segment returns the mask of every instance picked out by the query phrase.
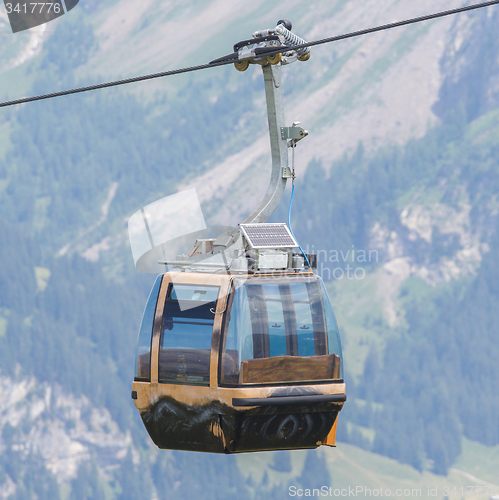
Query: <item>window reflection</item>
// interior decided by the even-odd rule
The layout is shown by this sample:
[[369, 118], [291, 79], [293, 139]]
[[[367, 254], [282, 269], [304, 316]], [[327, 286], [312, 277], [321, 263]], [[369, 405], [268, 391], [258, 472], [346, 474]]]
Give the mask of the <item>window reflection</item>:
[[159, 382], [166, 382], [209, 385], [211, 346], [214, 319], [219, 287], [196, 285], [171, 284], [167, 296], [165, 304], [160, 342], [159, 365]]
[[339, 378], [339, 373], [341, 349], [335, 319], [328, 299], [319, 277], [310, 277], [288, 278], [280, 280], [259, 278], [245, 281], [235, 280], [229, 303], [226, 324], [225, 336], [222, 340], [221, 359], [221, 380], [222, 384], [269, 383], [283, 381], [297, 381]]
[[158, 296], [163, 276], [161, 275], [157, 277], [149, 296], [143, 315], [139, 332], [136, 351], [136, 356], [135, 379], [147, 381], [150, 380], [150, 376], [151, 364], [150, 360], [151, 356], [151, 341], [154, 323], [154, 319]]

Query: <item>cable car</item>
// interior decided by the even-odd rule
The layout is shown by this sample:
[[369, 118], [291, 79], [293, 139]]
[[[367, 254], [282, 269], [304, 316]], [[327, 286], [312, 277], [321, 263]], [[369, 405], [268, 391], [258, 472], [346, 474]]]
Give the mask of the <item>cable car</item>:
[[228, 453], [281, 449], [312, 448], [324, 444], [335, 445], [337, 415], [346, 398], [342, 375], [340, 339], [334, 315], [321, 279], [310, 271], [297, 273], [293, 271], [276, 274], [258, 273], [243, 277], [192, 272], [166, 273], [158, 277], [149, 297], [140, 330], [133, 397], [149, 435], [158, 447], [163, 448]]
[[[288, 224], [265, 222], [281, 200], [288, 178], [294, 180], [294, 166], [288, 167], [288, 151], [309, 133], [296, 122], [285, 128], [281, 82], [281, 67], [297, 60], [306, 61], [310, 56], [310, 49], [293, 52], [291, 46], [305, 42], [290, 32], [290, 21], [280, 21], [275, 29], [256, 32], [251, 40], [238, 43], [233, 48], [247, 58], [235, 68], [242, 72], [251, 64], [261, 64], [264, 75], [272, 157], [272, 170], [269, 188], [262, 202], [244, 222], [214, 238], [197, 238], [189, 252], [176, 258], [156, 261], [169, 267], [155, 282], [145, 309], [139, 334], [132, 397], [153, 442], [160, 448], [222, 453], [309, 448], [335, 444], [338, 413], [346, 400], [339, 331], [323, 281], [313, 272], [309, 256], [302, 251]], [[152, 248], [147, 253], [155, 260], [166, 252], [164, 246], [153, 244], [158, 239], [147, 219], [153, 210], [146, 207], [130, 218], [129, 229], [133, 252], [132, 234], [138, 234], [142, 223], [145, 241], [135, 247], [147, 248], [149, 239]], [[278, 57], [268, 52], [285, 43], [291, 48]], [[163, 215], [160, 226], [168, 223]]]
[[[198, 231], [199, 219], [194, 216], [190, 225], [178, 220], [166, 233], [157, 230], [175, 211], [161, 214], [152, 226], [145, 208], [135, 214], [129, 220], [130, 241], [137, 269], [145, 270], [151, 262], [181, 270], [161, 274], [155, 282], [145, 309], [139, 334], [132, 396], [153, 441], [162, 448], [228, 453], [252, 451], [317, 447], [323, 444], [334, 446], [338, 414], [346, 399], [339, 334], [327, 293], [319, 277], [314, 274], [308, 258], [293, 238], [290, 225], [264, 224], [281, 199], [288, 179], [293, 179], [292, 202], [294, 190], [294, 168], [288, 168], [288, 147], [292, 148], [308, 134], [296, 121], [290, 128], [285, 126], [282, 102], [281, 67], [296, 61], [307, 61], [310, 57], [310, 47], [497, 4], [499, 0], [494, 0], [307, 43], [292, 32], [291, 22], [281, 19], [275, 28], [254, 32], [253, 38], [235, 44], [233, 53], [206, 64], [0, 103], [3, 107], [209, 68], [233, 63], [237, 70], [245, 72], [252, 63], [261, 65], [264, 76], [272, 160], [271, 183], [262, 202], [239, 227], [224, 232], [217, 238], [196, 238], [193, 248], [178, 260], [156, 260], [159, 255], [166, 255], [165, 241], [155, 245], [153, 234], [175, 234], [178, 239], [189, 234], [178, 230], [180, 225]], [[184, 205], [192, 205], [190, 198], [182, 195]], [[148, 236], [134, 242], [136, 233]], [[155, 212], [161, 212], [162, 205], [155, 205]]]

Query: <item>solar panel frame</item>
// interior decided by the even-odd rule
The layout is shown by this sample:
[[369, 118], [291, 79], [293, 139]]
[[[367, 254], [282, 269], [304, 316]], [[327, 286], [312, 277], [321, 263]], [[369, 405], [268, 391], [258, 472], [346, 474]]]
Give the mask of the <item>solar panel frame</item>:
[[265, 249], [288, 248], [298, 248], [299, 246], [285, 223], [256, 223], [252, 224], [239, 224], [245, 238], [253, 249]]

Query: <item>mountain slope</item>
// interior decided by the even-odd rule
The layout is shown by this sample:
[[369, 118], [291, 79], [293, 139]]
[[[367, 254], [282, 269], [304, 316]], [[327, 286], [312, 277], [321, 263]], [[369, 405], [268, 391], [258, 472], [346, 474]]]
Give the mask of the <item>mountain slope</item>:
[[[324, 451], [313, 454], [293, 453], [287, 477], [274, 474], [273, 454], [251, 457], [215, 457], [154, 451], [129, 398], [135, 335], [152, 277], [135, 274], [127, 245], [126, 222], [129, 215], [152, 200], [195, 185], [210, 222], [236, 223], [261, 199], [268, 176], [269, 155], [262, 81], [258, 66], [241, 75], [231, 67], [183, 77], [3, 110], [0, 114], [0, 225], [2, 266], [0, 270], [0, 365], [2, 381], [20, 395], [27, 384], [33, 394], [20, 399], [16, 412], [34, 415], [27, 421], [3, 419], [2, 449], [6, 457], [0, 482], [9, 494], [53, 498], [59, 488], [63, 497], [85, 490], [87, 495], [136, 499], [141, 486], [144, 497], [197, 496], [204, 490], [207, 497], [276, 495], [277, 482], [304, 478], [316, 467], [314, 482], [329, 474], [334, 484], [354, 484], [357, 470], [377, 484], [419, 485], [428, 468], [444, 477], [449, 468], [458, 468], [463, 435], [488, 445], [497, 444], [496, 348], [496, 259], [493, 251], [497, 230], [496, 72], [494, 30], [498, 15], [491, 10], [314, 49], [311, 61], [283, 68], [288, 123], [298, 119], [312, 134], [299, 144], [297, 195], [292, 218], [298, 239], [317, 251], [343, 326], [349, 400], [341, 417], [339, 434], [344, 439], [414, 466], [402, 466], [341, 444], [324, 472]], [[285, 8], [299, 35], [310, 39], [456, 6], [463, 2], [321, 2], [247, 6], [237, 3], [221, 10], [219, 2], [168, 3], [135, 5], [121, 0], [110, 4], [91, 2], [51, 25], [40, 47], [22, 62], [28, 43], [10, 44], [2, 56], [18, 65], [1, 67], [0, 95], [41, 92], [209, 60], [230, 51], [233, 43], [260, 28], [273, 25]], [[66, 445], [72, 466], [58, 474], [47, 454], [31, 452], [63, 425], [66, 438], [79, 443], [70, 419], [61, 418], [55, 404], [36, 414], [48, 389], [85, 408], [87, 415], [75, 420], [92, 438], [113, 434], [119, 445], [84, 455], [78, 445]], [[477, 396], [471, 412], [456, 391], [461, 386]], [[376, 461], [413, 479], [386, 479]], [[362, 279], [349, 280], [345, 270], [351, 259]], [[91, 433], [93, 411], [108, 415]], [[286, 221], [287, 206], [283, 203], [274, 217]], [[33, 490], [32, 477], [43, 478], [41, 490]], [[476, 53], [486, 73], [476, 72]], [[110, 468], [103, 464], [108, 453], [114, 454]], [[336, 462], [345, 457], [341, 474]], [[8, 469], [9, 456], [18, 469]]]

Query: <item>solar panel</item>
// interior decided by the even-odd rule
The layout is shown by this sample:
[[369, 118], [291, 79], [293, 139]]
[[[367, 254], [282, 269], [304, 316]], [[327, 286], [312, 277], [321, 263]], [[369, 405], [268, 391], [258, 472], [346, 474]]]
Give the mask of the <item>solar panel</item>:
[[256, 224], [240, 224], [240, 227], [244, 235], [251, 247], [255, 249], [276, 248], [297, 248], [298, 244], [292, 235], [289, 229], [285, 223], [260, 223]]

